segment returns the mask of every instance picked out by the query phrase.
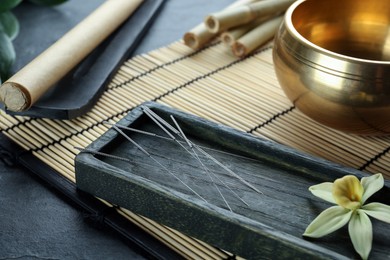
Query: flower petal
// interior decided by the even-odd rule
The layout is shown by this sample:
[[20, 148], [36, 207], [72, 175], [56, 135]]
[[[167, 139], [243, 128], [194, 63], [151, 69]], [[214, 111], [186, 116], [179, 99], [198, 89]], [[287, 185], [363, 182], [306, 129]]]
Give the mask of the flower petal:
[[372, 195], [381, 189], [384, 185], [384, 179], [382, 175], [382, 174], [379, 173], [368, 177], [363, 177], [361, 180], [361, 184], [363, 185], [364, 191], [361, 203], [364, 204], [367, 199]]
[[367, 259], [372, 247], [372, 240], [373, 236], [372, 225], [370, 220], [368, 216], [361, 210], [356, 210], [352, 216], [348, 227], [351, 240], [355, 249], [363, 259]]
[[347, 175], [343, 177], [335, 180], [333, 185], [332, 194], [337, 204], [345, 208], [353, 210], [359, 208], [361, 205], [361, 200], [363, 195], [364, 189], [361, 183], [357, 177], [353, 175]]
[[370, 203], [366, 205], [363, 206], [362, 209], [364, 212], [370, 216], [382, 221], [389, 223], [390, 223], [390, 206], [381, 203], [373, 202], [375, 203]]
[[334, 204], [336, 204], [332, 194], [333, 183], [329, 182], [325, 182], [317, 185], [310, 186], [309, 189], [312, 193], [315, 196], [325, 200]]
[[339, 206], [334, 206], [325, 210], [311, 222], [311, 223], [306, 229], [303, 236], [312, 237], [316, 238], [324, 236], [344, 226], [351, 219], [352, 211]]

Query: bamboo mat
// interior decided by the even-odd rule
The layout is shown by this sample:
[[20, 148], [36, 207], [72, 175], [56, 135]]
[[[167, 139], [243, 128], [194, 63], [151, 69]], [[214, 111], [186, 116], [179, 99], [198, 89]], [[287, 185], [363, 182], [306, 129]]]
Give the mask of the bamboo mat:
[[[74, 183], [75, 182], [74, 159], [77, 153], [75, 146], [86, 147], [108, 129], [102, 122], [108, 120], [118, 121], [137, 105], [152, 100], [232, 127], [248, 133], [283, 144], [322, 158], [371, 173], [382, 172], [386, 178], [390, 178], [390, 137], [364, 137], [346, 134], [323, 126], [309, 119], [296, 109], [286, 97], [279, 86], [273, 69], [271, 45], [266, 46], [244, 59], [238, 59], [232, 56], [220, 42], [195, 52], [178, 41], [170, 45], [131, 59], [124, 63], [94, 108], [84, 116], [71, 120], [37, 119], [19, 116], [11, 116], [0, 111], [0, 125], [2, 133]], [[187, 237], [180, 233], [123, 209], [118, 212], [154, 236], [186, 258], [208, 258], [215, 259], [226, 258], [232, 255], [197, 240]]]

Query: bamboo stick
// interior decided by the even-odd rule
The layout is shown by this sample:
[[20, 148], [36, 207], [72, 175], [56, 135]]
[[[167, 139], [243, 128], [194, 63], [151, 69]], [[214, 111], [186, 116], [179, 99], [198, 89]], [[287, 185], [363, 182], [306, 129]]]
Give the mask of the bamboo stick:
[[223, 10], [219, 12], [208, 15], [204, 20], [205, 25], [209, 32], [216, 34], [223, 32], [230, 28], [236, 27], [253, 21], [259, 18], [284, 12], [295, 0], [266, 0], [246, 5], [240, 6], [236, 8]]
[[234, 42], [249, 31], [255, 28], [270, 18], [269, 16], [265, 16], [257, 19], [254, 21], [244, 25], [230, 29], [226, 31], [221, 34], [221, 39], [223, 43], [230, 47]]
[[203, 23], [201, 23], [189, 31], [184, 34], [183, 39], [184, 43], [189, 47], [196, 50], [202, 47], [206, 44], [213, 38], [217, 35], [216, 34], [209, 31]]
[[69, 170], [61, 165], [58, 161], [53, 160], [53, 158], [49, 155], [41, 151], [37, 151], [39, 152], [33, 152], [33, 155], [45, 163], [59, 173], [64, 176], [68, 179], [73, 182], [75, 182], [75, 179], [74, 172], [75, 171]]
[[277, 17], [272, 19], [258, 26], [242, 36], [237, 41], [232, 44], [232, 51], [235, 56], [239, 57], [243, 57], [247, 55], [274, 37], [275, 33], [281, 22], [283, 18], [281, 15]]
[[22, 148], [26, 150], [29, 150], [31, 146], [32, 145], [28, 143], [28, 141], [23, 138], [21, 138], [15, 131], [17, 130], [10, 132], [4, 132], [4, 135], [12, 140], [18, 145]]
[[[196, 26], [189, 31], [184, 34], [183, 38], [184, 44], [193, 49], [198, 49], [202, 47], [207, 43], [211, 41], [210, 40], [216, 36], [216, 32], [210, 32], [204, 23], [200, 23], [200, 24]], [[234, 3], [226, 8], [227, 9], [234, 9], [240, 6], [256, 2], [259, 0], [239, 0]]]

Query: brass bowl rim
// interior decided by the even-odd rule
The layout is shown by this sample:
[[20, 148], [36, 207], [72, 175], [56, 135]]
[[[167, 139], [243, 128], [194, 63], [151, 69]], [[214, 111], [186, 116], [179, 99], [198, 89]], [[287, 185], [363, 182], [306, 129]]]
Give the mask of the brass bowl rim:
[[308, 40], [300, 34], [294, 26], [291, 18], [296, 8], [300, 6], [303, 2], [310, 1], [315, 1], [313, 0], [298, 0], [291, 5], [287, 10], [284, 17], [285, 28], [289, 31], [292, 37], [296, 38], [299, 42], [307, 47], [317, 51], [325, 55], [340, 59], [347, 61], [362, 63], [366, 64], [385, 65], [390, 65], [390, 61], [375, 60], [359, 58], [342, 54], [328, 50], [315, 44]]

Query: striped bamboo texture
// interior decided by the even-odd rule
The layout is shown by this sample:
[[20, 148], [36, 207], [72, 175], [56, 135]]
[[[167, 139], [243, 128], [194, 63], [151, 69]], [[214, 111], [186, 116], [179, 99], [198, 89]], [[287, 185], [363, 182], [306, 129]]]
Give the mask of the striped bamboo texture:
[[[1, 132], [71, 181], [75, 182], [74, 158], [78, 152], [74, 147], [86, 147], [107, 130], [107, 125], [102, 124], [103, 121], [117, 122], [133, 108], [143, 102], [152, 100], [232, 127], [260, 137], [272, 140], [325, 159], [371, 173], [382, 172], [386, 178], [390, 178], [390, 137], [364, 137], [346, 134], [327, 128], [307, 118], [290, 103], [278, 85], [273, 69], [271, 45], [266, 46], [244, 59], [238, 59], [231, 55], [222, 44], [217, 43], [195, 52], [180, 42], [176, 42], [170, 45], [131, 59], [124, 63], [94, 108], [84, 116], [71, 120], [37, 119], [19, 116], [10, 116], [1, 111], [0, 116]], [[134, 214], [124, 209], [119, 209], [121, 214], [163, 242], [186, 258], [202, 258], [215, 259], [228, 258], [230, 254], [184, 235], [150, 220]]]

